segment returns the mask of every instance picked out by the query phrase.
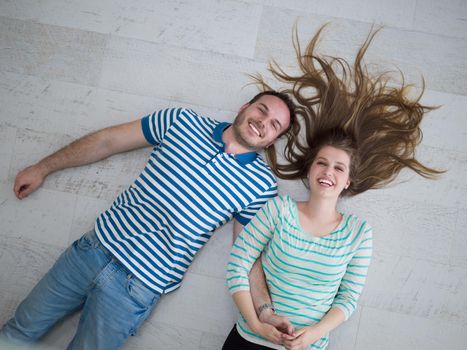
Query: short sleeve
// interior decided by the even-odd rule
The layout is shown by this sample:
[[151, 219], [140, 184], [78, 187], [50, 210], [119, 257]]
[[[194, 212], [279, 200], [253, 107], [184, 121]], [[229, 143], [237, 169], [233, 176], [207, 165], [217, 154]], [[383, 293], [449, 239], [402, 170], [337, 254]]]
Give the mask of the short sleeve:
[[146, 139], [150, 144], [155, 145], [159, 145], [163, 139], [165, 135], [169, 129], [173, 124], [182, 111], [182, 108], [170, 108], [166, 109], [163, 109], [155, 112], [142, 118], [141, 122], [143, 133]]
[[249, 223], [250, 220], [255, 216], [257, 212], [261, 207], [271, 199], [277, 196], [278, 192], [277, 191], [277, 184], [275, 183], [270, 189], [266, 191], [260, 196], [249, 204], [248, 206], [244, 208], [240, 211], [234, 214], [234, 218], [238, 221], [244, 226]]

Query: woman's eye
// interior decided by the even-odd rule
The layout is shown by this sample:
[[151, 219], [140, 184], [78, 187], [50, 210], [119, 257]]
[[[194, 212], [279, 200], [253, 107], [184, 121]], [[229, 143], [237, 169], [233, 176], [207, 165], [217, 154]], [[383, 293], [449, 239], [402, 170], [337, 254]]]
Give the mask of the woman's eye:
[[343, 168], [337, 167], [336, 170], [342, 172], [343, 170]]

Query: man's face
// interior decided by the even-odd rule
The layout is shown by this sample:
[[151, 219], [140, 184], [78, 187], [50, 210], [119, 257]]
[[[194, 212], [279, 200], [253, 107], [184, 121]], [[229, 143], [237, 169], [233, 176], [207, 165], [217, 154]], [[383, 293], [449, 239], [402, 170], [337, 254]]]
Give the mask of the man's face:
[[273, 144], [283, 131], [287, 129], [290, 123], [290, 115], [287, 105], [279, 98], [272, 95], [263, 95], [256, 101], [251, 104], [248, 103], [243, 106], [232, 125], [235, 138], [238, 143], [247, 148], [253, 151], [257, 151], [265, 148]]

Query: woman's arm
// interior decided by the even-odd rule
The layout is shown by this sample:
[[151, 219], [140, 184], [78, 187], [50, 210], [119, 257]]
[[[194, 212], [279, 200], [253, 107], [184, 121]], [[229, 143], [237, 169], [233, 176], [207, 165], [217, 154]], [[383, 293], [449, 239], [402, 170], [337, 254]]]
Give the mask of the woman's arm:
[[[261, 264], [261, 254], [255, 262], [252, 267], [249, 273], [249, 277], [250, 291], [254, 306], [257, 313], [258, 317], [261, 317], [261, 313], [259, 310], [260, 306], [264, 304], [270, 304], [272, 303], [267, 286], [263, 270]], [[234, 219], [233, 224], [233, 244], [236, 240], [244, 227], [241, 223]]]
[[[280, 332], [281, 332], [284, 339], [292, 339], [294, 328], [287, 317], [277, 315], [270, 307], [273, 304], [270, 296], [261, 262], [261, 254], [253, 265], [250, 271], [249, 276], [250, 290], [252, 301], [258, 317], [261, 322], [269, 324], [273, 326]], [[243, 228], [243, 226], [236, 220], [234, 220], [233, 236], [234, 243]]]
[[249, 275], [253, 265], [260, 255], [272, 237], [274, 229], [274, 215], [278, 215], [275, 202], [278, 200], [277, 197], [268, 201], [263, 207], [259, 209], [255, 216], [242, 230], [233, 244], [229, 259], [227, 273], [227, 282], [229, 291], [232, 295], [236, 292], [241, 290], [250, 292]]
[[263, 323], [259, 320], [255, 310], [250, 289], [249, 275], [253, 266], [272, 237], [275, 229], [275, 221], [279, 215], [279, 206], [282, 200], [279, 196], [267, 202], [259, 211], [254, 218], [243, 229], [234, 243], [230, 256], [227, 273], [227, 281], [229, 289], [241, 313], [246, 320], [250, 328], [256, 333], [271, 341], [279, 344], [282, 340], [282, 333], [273, 326]]
[[360, 237], [360, 242], [352, 258], [346, 267], [346, 271], [342, 279], [337, 293], [331, 306], [331, 307], [340, 308], [345, 316], [346, 321], [354, 311], [365, 284], [366, 278], [372, 255], [372, 228], [364, 222], [361, 225], [358, 230]]

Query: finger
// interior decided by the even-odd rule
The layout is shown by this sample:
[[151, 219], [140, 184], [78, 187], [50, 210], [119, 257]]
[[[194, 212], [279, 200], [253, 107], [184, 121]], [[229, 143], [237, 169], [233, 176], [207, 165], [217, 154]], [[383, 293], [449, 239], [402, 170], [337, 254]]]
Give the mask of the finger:
[[277, 344], [282, 344], [284, 340], [285, 333], [278, 331], [275, 327], [273, 332], [270, 333], [274, 335], [276, 345]]
[[289, 334], [293, 332], [293, 327], [289, 320], [288, 319], [284, 317], [280, 317], [280, 321], [276, 324], [276, 328], [280, 330], [281, 332], [285, 333], [289, 333]]
[[20, 189], [22, 185], [20, 181], [16, 178], [14, 186], [14, 191], [15, 195], [19, 198]]
[[297, 336], [294, 331], [293, 327], [283, 327], [285, 328], [281, 328], [280, 330], [283, 336], [284, 337], [289, 339], [293, 339]]
[[277, 344], [281, 344], [282, 342], [282, 334], [284, 334], [278, 331], [278, 330], [274, 328], [274, 332], [273, 330], [272, 335], [274, 339], [274, 343]]
[[296, 338], [292, 339], [294, 340], [290, 340], [284, 341], [284, 345], [286, 343], [289, 345], [287, 346], [293, 347], [299, 345], [301, 342], [301, 340]]
[[294, 332], [296, 337], [298, 337], [307, 331], [307, 329], [305, 328], [301, 328], [303, 329], [300, 329]]
[[19, 198], [21, 199], [25, 198], [31, 194], [34, 190], [33, 186], [29, 185], [24, 185], [20, 188], [19, 193]]
[[284, 322], [283, 324], [279, 324], [276, 326], [276, 330], [277, 329], [282, 333], [288, 333], [288, 327]]
[[14, 192], [16, 197], [19, 199], [22, 199], [20, 197], [19, 190], [15, 188], [14, 187]]
[[295, 339], [296, 337], [295, 335], [291, 335], [283, 333], [282, 336], [282, 340], [285, 341], [291, 341]]
[[292, 324], [290, 322], [287, 327], [287, 334], [292, 336], [295, 337], [296, 335], [296, 333]]
[[24, 188], [21, 192], [23, 196], [22, 197], [24, 198], [30, 195], [34, 190], [34, 188], [30, 185], [26, 185], [28, 186], [24, 186]]
[[25, 192], [28, 186], [27, 185], [23, 185], [20, 187], [19, 188], [17, 192], [17, 198], [19, 199], [23, 199], [25, 196]]

